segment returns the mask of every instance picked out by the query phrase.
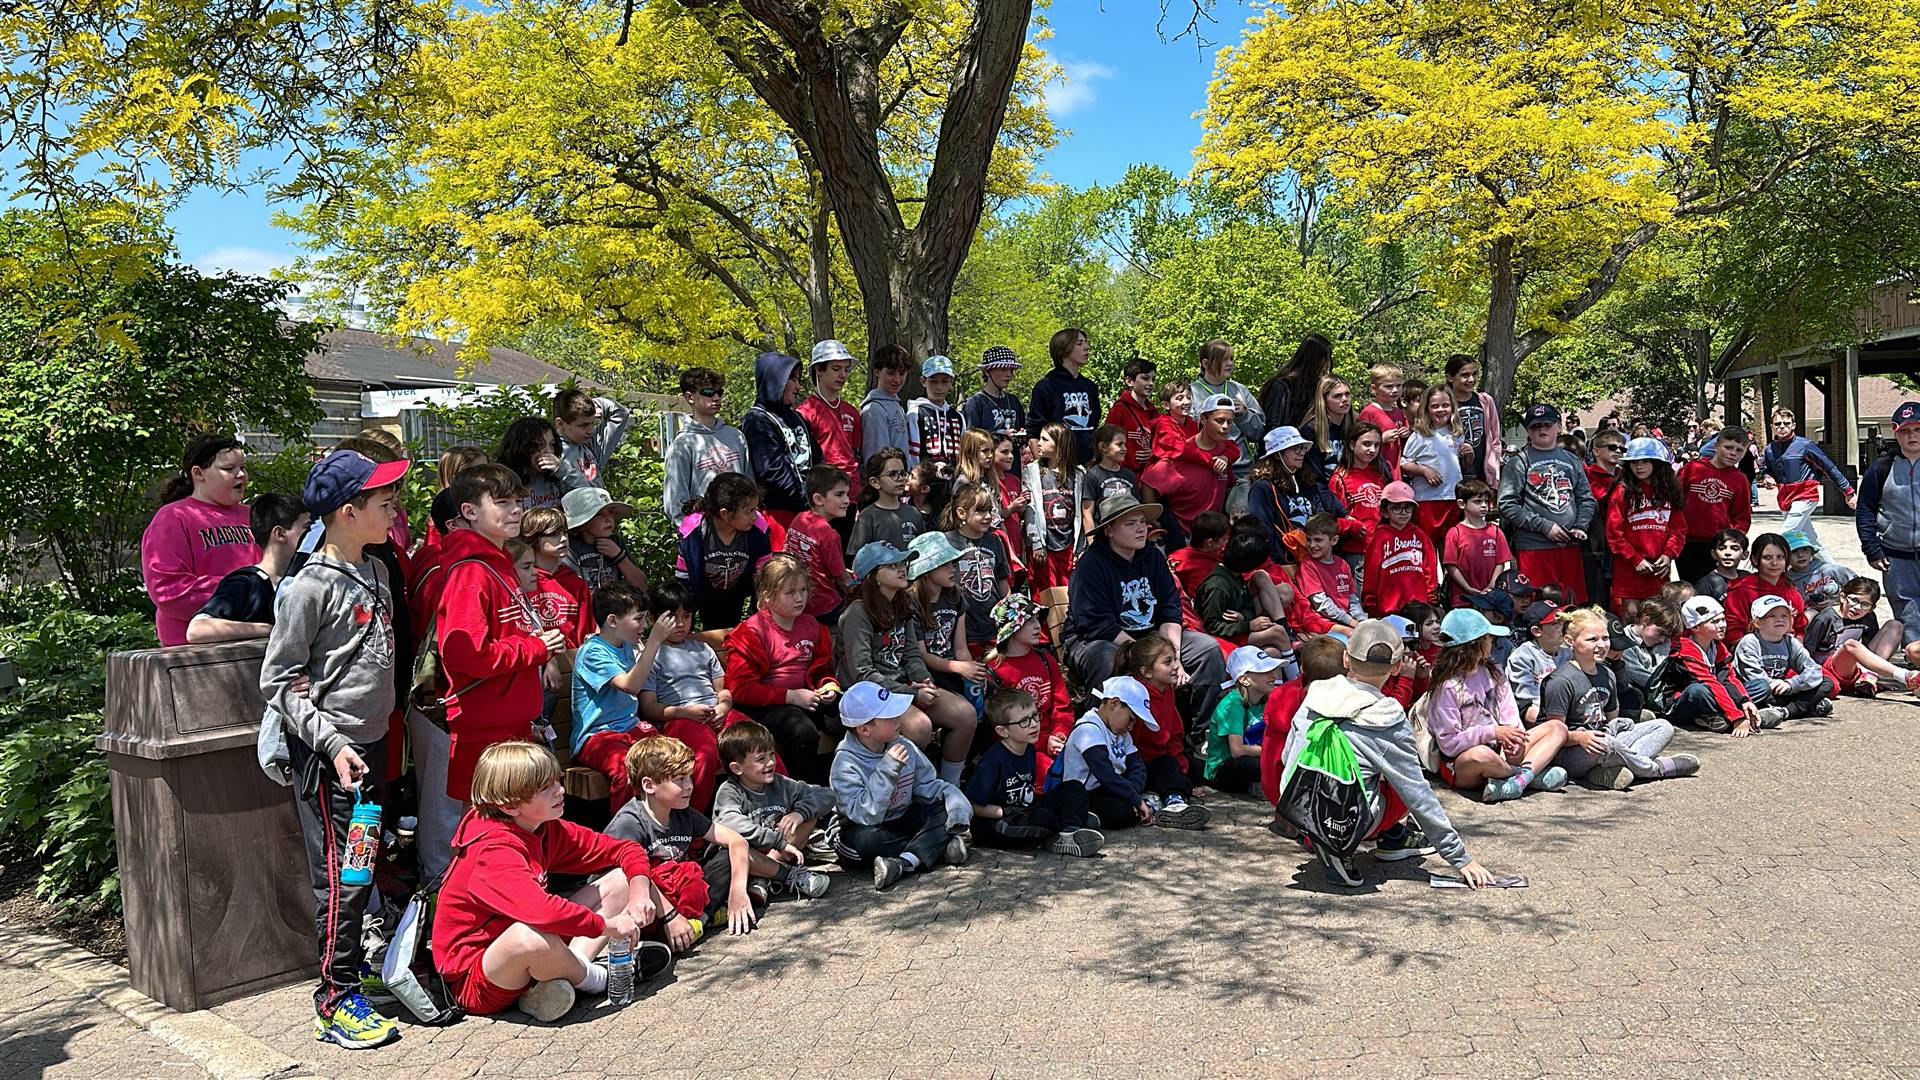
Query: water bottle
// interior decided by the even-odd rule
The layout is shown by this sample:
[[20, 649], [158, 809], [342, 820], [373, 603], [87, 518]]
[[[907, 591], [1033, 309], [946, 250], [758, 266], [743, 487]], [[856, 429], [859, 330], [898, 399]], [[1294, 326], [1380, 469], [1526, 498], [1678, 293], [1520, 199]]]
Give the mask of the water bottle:
[[340, 881], [342, 885], [359, 886], [369, 885], [373, 880], [373, 870], [380, 849], [382, 808], [377, 804], [365, 800], [363, 792], [356, 785], [355, 792], [356, 802], [350, 818], [340, 872]]
[[612, 938], [609, 943], [607, 993], [609, 1005], [624, 1006], [631, 1003], [633, 992], [635, 968], [633, 945], [630, 938], [622, 936]]

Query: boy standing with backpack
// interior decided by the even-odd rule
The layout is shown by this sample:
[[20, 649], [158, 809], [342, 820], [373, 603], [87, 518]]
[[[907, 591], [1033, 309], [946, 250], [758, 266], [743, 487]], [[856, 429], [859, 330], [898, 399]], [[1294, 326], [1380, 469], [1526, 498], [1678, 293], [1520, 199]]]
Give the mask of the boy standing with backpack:
[[[364, 954], [360, 929], [372, 884], [348, 885], [340, 880], [351, 818], [357, 801], [381, 802], [386, 767], [389, 718], [395, 704], [393, 590], [382, 564], [365, 553], [366, 546], [383, 542], [396, 517], [398, 485], [409, 464], [404, 460], [380, 464], [353, 450], [335, 450], [311, 469], [303, 494], [308, 510], [326, 524], [325, 541], [281, 590], [261, 672], [261, 690], [286, 727], [290, 771], [315, 901], [322, 978], [315, 994], [315, 1038], [349, 1049], [375, 1048], [398, 1036], [394, 1022], [376, 1013], [359, 991]], [[294, 685], [304, 679], [311, 687], [296, 692]]]

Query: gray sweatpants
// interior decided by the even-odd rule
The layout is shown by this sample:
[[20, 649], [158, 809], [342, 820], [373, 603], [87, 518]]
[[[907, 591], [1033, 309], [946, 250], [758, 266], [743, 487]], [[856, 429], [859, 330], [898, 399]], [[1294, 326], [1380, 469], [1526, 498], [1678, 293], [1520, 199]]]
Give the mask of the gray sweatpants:
[[1669, 743], [1674, 733], [1673, 724], [1658, 718], [1625, 725], [1608, 737], [1606, 751], [1597, 755], [1569, 742], [1555, 755], [1554, 763], [1566, 770], [1570, 777], [1579, 778], [1616, 756], [1638, 779], [1656, 778], [1660, 773], [1654, 760]]

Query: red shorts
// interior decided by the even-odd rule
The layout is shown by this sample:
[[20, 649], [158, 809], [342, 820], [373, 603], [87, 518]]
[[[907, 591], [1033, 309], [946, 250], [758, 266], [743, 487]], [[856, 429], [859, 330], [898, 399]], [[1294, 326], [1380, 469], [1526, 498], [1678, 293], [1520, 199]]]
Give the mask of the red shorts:
[[1437, 551], [1444, 551], [1447, 532], [1463, 518], [1457, 501], [1452, 499], [1424, 501], [1416, 503], [1416, 522], [1432, 539]]
[[485, 976], [481, 961], [476, 960], [472, 969], [464, 973], [444, 973], [450, 993], [457, 1004], [470, 1015], [486, 1015], [502, 1012], [514, 1005], [532, 984], [511, 990], [498, 987]]
[[1072, 548], [1060, 550], [1037, 551], [1031, 565], [1030, 584], [1036, 600], [1045, 591], [1056, 588], [1068, 588], [1071, 577], [1074, 561]]
[[1568, 545], [1554, 548], [1515, 551], [1516, 569], [1537, 587], [1550, 583], [1558, 585], [1562, 589], [1565, 608], [1587, 604], [1583, 553], [1577, 546]]
[[1863, 671], [1856, 665], [1851, 673], [1843, 679], [1834, 669], [1833, 662], [1837, 653], [1822, 663], [1822, 670], [1829, 680], [1829, 699], [1836, 699], [1842, 694], [1851, 692], [1862, 682]]

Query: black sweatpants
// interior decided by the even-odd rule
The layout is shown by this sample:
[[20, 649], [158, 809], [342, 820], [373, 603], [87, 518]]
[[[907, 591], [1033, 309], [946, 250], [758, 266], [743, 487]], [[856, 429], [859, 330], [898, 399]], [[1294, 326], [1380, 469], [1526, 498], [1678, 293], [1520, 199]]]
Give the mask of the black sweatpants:
[[1251, 787], [1259, 785], [1261, 780], [1260, 758], [1256, 756], [1230, 756], [1217, 769], [1209, 784], [1217, 790], [1230, 793], [1244, 793]]
[[1140, 825], [1136, 803], [1130, 803], [1104, 788], [1088, 791], [1089, 811], [1097, 820], [1101, 829], [1122, 829]]
[[1146, 791], [1163, 796], [1178, 794], [1184, 799], [1191, 797], [1193, 785], [1189, 776], [1180, 768], [1178, 759], [1170, 755], [1143, 760], [1146, 776]]
[[824, 784], [827, 777], [827, 758], [820, 753], [821, 734], [837, 717], [837, 711], [824, 706], [812, 712], [792, 705], [783, 704], [770, 706], [737, 706], [741, 712], [769, 729], [776, 741], [781, 759], [789, 775], [814, 784]]
[[878, 825], [859, 824], [843, 817], [836, 850], [843, 865], [864, 865], [881, 856], [897, 857], [910, 850], [925, 870], [938, 865], [950, 834], [944, 802], [937, 800], [916, 800], [908, 805], [903, 813]]
[[1067, 781], [1050, 786], [1036, 797], [1033, 803], [1026, 807], [1011, 811], [1004, 818], [988, 820], [975, 819], [973, 834], [980, 846], [1010, 849], [1021, 849], [1036, 846], [1060, 832], [1085, 827], [1088, 819], [1089, 793], [1080, 781]]
[[[287, 741], [297, 815], [301, 828], [315, 902], [315, 918], [321, 968], [320, 983], [313, 996], [318, 1016], [329, 1017], [345, 997], [360, 990], [360, 968], [365, 959], [361, 938], [365, 911], [373, 885], [345, 885], [339, 881], [349, 826], [356, 800], [356, 790], [340, 783], [331, 760], [289, 734]], [[383, 804], [387, 746], [385, 738], [354, 748], [370, 769], [360, 784], [365, 800]]]

